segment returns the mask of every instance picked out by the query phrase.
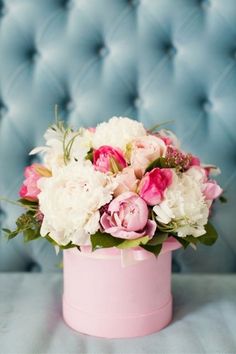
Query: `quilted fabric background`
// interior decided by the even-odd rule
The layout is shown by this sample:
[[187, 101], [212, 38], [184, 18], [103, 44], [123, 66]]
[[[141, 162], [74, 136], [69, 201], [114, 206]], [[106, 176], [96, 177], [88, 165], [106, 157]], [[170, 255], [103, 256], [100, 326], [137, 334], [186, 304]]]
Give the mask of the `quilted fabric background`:
[[[215, 204], [213, 221], [220, 234], [220, 239], [213, 248], [201, 247], [197, 250], [177, 251], [174, 257], [174, 270], [185, 272], [223, 272], [236, 270], [235, 214], [236, 206], [236, 0], [230, 0], [132, 0], [62, 0], [0, 0], [0, 194], [15, 199], [23, 177], [23, 167], [33, 161], [27, 154], [34, 146], [42, 144], [42, 134], [54, 118], [53, 113], [55, 103], [60, 106], [62, 116], [73, 126], [91, 126], [113, 115], [129, 116], [142, 122], [149, 127], [159, 122], [174, 120], [169, 126], [182, 138], [184, 148], [198, 155], [206, 162], [217, 164], [223, 172], [219, 180], [226, 192], [228, 203], [224, 205]], [[0, 240], [0, 270], [56, 270], [59, 261], [52, 248], [42, 241], [25, 246], [19, 238], [7, 244], [2, 234]], [[11, 227], [19, 210], [5, 203], [1, 203], [0, 225]]]

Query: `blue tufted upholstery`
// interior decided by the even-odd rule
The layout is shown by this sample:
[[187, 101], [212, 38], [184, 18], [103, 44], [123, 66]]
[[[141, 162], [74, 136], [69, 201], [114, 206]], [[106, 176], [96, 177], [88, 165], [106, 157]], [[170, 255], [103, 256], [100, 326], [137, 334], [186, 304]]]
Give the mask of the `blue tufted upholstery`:
[[[190, 249], [185, 252], [181, 250], [175, 253], [174, 270], [186, 272], [223, 272], [236, 270], [235, 214], [236, 204], [236, 16], [236, 0], [139, 0], [39, 0], [0, 0], [0, 195], [15, 198], [23, 177], [23, 167], [32, 162], [27, 154], [33, 147], [42, 143], [43, 132], [53, 119], [53, 108], [56, 103], [61, 107], [63, 117], [74, 126], [91, 126], [113, 115], [126, 115], [142, 121], [148, 126], [172, 119], [176, 120], [170, 127], [182, 138], [184, 147], [199, 155], [204, 161], [218, 164], [224, 173], [218, 178], [226, 192], [229, 203], [223, 206], [216, 205], [214, 212], [214, 221], [220, 233], [220, 239], [213, 248], [202, 247], [196, 252]], [[8, 243], [0, 236], [0, 270], [55, 270], [59, 261], [54, 252], [43, 240], [26, 246], [18, 239]], [[19, 210], [2, 202], [0, 218], [2, 225], [12, 226]]]

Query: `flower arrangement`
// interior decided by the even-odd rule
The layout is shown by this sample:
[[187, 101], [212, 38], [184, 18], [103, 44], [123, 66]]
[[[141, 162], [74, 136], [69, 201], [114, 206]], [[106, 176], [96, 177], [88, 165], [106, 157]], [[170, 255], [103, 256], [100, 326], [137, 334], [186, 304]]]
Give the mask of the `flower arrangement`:
[[93, 251], [97, 249], [115, 247], [122, 249], [140, 247], [156, 255], [160, 253], [163, 243], [171, 236], [177, 239], [185, 248], [189, 245], [195, 248], [198, 243], [210, 245], [216, 241], [217, 233], [208, 220], [213, 201], [221, 195], [222, 189], [211, 176], [219, 170], [214, 166], [201, 164], [199, 158], [181, 150], [179, 141], [172, 132], [158, 127], [148, 130], [140, 122], [124, 117], [112, 117], [109, 121], [101, 123], [95, 128], [74, 130], [66, 126], [59, 120], [45, 132], [46, 145], [33, 150], [31, 154], [40, 154], [44, 157], [42, 164], [35, 163], [25, 168], [25, 179], [19, 193], [21, 197], [17, 203], [25, 208], [25, 213], [16, 220], [16, 230], [3, 229], [10, 240], [22, 232], [26, 242], [43, 237], [59, 249], [65, 249], [84, 246], [91, 246]]

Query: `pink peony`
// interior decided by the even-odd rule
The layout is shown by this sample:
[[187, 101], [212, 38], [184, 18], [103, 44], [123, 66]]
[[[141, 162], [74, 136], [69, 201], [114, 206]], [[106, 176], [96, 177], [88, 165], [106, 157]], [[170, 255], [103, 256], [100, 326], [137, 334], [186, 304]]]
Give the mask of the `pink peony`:
[[93, 163], [95, 167], [95, 169], [101, 172], [105, 173], [110, 171], [113, 172], [117, 172], [117, 170], [121, 170], [127, 166], [127, 164], [122, 151], [118, 148], [114, 148], [109, 146], [104, 145], [93, 151]]
[[166, 150], [166, 146], [163, 140], [157, 136], [151, 135], [147, 135], [136, 139], [132, 142], [128, 148], [130, 149], [130, 161], [131, 165], [135, 170], [137, 175], [141, 178], [146, 169], [148, 165], [156, 159], [160, 157], [165, 156]]
[[207, 200], [213, 200], [217, 198], [221, 195], [223, 191], [221, 187], [217, 184], [215, 180], [209, 180], [208, 182], [204, 184], [204, 187], [203, 192]]
[[139, 194], [147, 203], [147, 204], [152, 206], [160, 203], [163, 199], [165, 190], [171, 185], [172, 181], [173, 173], [172, 175], [172, 170], [163, 168], [163, 169], [158, 168], [154, 168], [153, 170], [145, 174], [140, 183], [139, 188]]
[[38, 169], [40, 170], [45, 168], [42, 165], [38, 164], [33, 164], [31, 165], [26, 167], [24, 172], [24, 176], [26, 177], [20, 189], [19, 194], [22, 199], [26, 199], [32, 201], [37, 201], [40, 190], [37, 185], [38, 180], [43, 176], [36, 170]]
[[139, 197], [136, 193], [130, 192], [125, 192], [117, 197], [109, 204], [107, 212], [104, 212], [102, 216], [100, 221], [104, 231], [110, 234], [115, 237], [127, 239], [134, 239], [145, 236], [152, 238], [155, 232], [156, 228], [156, 223], [153, 221], [148, 219], [148, 208], [146, 204], [143, 199]]

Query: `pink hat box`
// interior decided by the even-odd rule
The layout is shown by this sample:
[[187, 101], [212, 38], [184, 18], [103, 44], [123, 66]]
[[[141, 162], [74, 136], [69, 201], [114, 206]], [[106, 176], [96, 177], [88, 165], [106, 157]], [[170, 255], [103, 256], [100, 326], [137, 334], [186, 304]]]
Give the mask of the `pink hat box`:
[[171, 237], [163, 245], [161, 252], [157, 258], [151, 253], [141, 248], [132, 249], [122, 255], [122, 251], [115, 248], [101, 249], [91, 252], [91, 247], [83, 247], [80, 251], [75, 248], [63, 251], [64, 265], [63, 317], [66, 323], [72, 328], [80, 333], [107, 338], [123, 338], [144, 336], [159, 331], [170, 323], [172, 319], [171, 269], [171, 252], [181, 247], [178, 241]]

